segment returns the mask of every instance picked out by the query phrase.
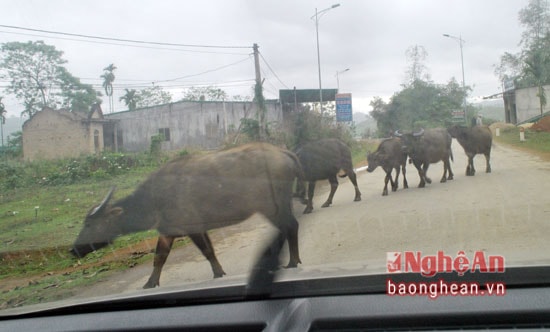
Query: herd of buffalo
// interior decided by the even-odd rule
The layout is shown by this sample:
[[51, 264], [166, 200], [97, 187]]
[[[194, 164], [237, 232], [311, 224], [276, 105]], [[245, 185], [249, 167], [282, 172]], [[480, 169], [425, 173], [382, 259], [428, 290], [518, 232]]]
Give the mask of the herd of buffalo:
[[[360, 201], [361, 197], [352, 163], [350, 148], [339, 139], [324, 139], [304, 144], [292, 151], [265, 143], [253, 143], [213, 153], [181, 157], [168, 163], [152, 174], [131, 195], [111, 203], [113, 187], [100, 204], [92, 208], [85, 217], [84, 225], [70, 252], [79, 258], [110, 244], [121, 235], [152, 229], [156, 229], [159, 234], [154, 260], [154, 269], [144, 288], [158, 287], [162, 268], [168, 256], [175, 238], [188, 236], [210, 263], [215, 278], [222, 277], [225, 273], [217, 259], [208, 234], [209, 230], [238, 223], [257, 213], [263, 214], [279, 231], [273, 241], [261, 255], [255, 269], [264, 270], [263, 276], [273, 275], [273, 270], [277, 269], [279, 253], [285, 241], [288, 242], [290, 258], [287, 267], [296, 267], [300, 261], [298, 245], [298, 222], [292, 213], [292, 197], [297, 195], [306, 206], [304, 213], [310, 213], [313, 209], [312, 200], [316, 181], [328, 178], [331, 188], [329, 196], [323, 207], [330, 206], [338, 184], [337, 177], [348, 176], [355, 188], [354, 201]], [[484, 154], [486, 159], [486, 172], [490, 172], [490, 154], [492, 143], [492, 134], [487, 126], [466, 127], [454, 126], [447, 129], [428, 129], [410, 133], [395, 132], [393, 137], [382, 140], [376, 151], [368, 154], [368, 172], [373, 172], [379, 165], [385, 172], [383, 195], [388, 195], [388, 181], [393, 192], [397, 190], [399, 174], [403, 173], [403, 187], [408, 188], [406, 177], [407, 160], [417, 168], [420, 179], [419, 188], [432, 181], [427, 175], [429, 164], [441, 161], [445, 164], [441, 182], [454, 179], [450, 162], [453, 158], [451, 147], [452, 138], [456, 138], [468, 157], [467, 176], [475, 175], [473, 159], [476, 154]], [[391, 177], [395, 168], [395, 178]]]

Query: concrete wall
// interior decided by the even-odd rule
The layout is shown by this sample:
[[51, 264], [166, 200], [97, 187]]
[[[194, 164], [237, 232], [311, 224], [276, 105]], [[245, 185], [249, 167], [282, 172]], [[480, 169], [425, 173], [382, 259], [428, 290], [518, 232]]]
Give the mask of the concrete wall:
[[[81, 155], [99, 152], [103, 149], [103, 126], [99, 119], [96, 121], [87, 119], [85, 115], [64, 110], [54, 110], [47, 108], [37, 113], [23, 124], [23, 155], [25, 160], [30, 161], [44, 159], [51, 159], [77, 157]], [[97, 135], [97, 141], [93, 138]]]
[[[537, 97], [538, 89], [537, 87], [531, 87], [529, 88], [519, 89], [515, 90], [516, 113], [517, 115], [517, 123], [519, 123], [540, 115], [540, 104], [539, 97]], [[548, 100], [550, 101], [550, 86], [544, 86], [545, 92]], [[550, 102], [543, 109], [543, 113], [550, 111]]]
[[[235, 132], [239, 127], [241, 118], [256, 118], [256, 104], [249, 102], [179, 102], [130, 111], [108, 114], [103, 116], [109, 120], [117, 120], [116, 127], [119, 134], [119, 149], [125, 151], [147, 151], [150, 147], [151, 137], [159, 133], [159, 129], [168, 128], [170, 132], [170, 140], [162, 143], [163, 150], [176, 150], [188, 147], [207, 149], [219, 148], [223, 143], [228, 133]], [[267, 111], [267, 122], [272, 123], [282, 124], [283, 117], [280, 104], [275, 101], [266, 101]]]

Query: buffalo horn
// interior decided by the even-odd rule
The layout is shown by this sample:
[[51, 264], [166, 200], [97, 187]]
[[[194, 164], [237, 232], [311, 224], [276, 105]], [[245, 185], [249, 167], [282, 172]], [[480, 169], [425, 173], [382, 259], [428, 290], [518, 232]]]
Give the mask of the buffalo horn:
[[424, 132], [424, 130], [422, 127], [419, 132], [415, 133], [413, 133], [413, 136], [418, 137], [418, 136], [422, 136]]
[[113, 194], [116, 187], [114, 186], [113, 186], [100, 204], [92, 210], [89, 214], [89, 216], [93, 216], [94, 215], [100, 211], [104, 209], [108, 202], [111, 198]]

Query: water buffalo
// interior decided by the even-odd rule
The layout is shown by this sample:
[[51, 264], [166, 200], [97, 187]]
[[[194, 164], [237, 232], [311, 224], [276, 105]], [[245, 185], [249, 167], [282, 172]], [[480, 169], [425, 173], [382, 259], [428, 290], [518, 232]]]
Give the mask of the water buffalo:
[[238, 223], [257, 213], [264, 215], [279, 231], [273, 245], [267, 248], [256, 267], [262, 262], [276, 269], [278, 264], [278, 254], [284, 241], [288, 240], [290, 259], [287, 267], [296, 267], [300, 261], [298, 247], [298, 223], [291, 210], [293, 184], [296, 177], [302, 179], [303, 175], [298, 158], [291, 152], [268, 144], [254, 143], [222, 151], [177, 159], [167, 164], [151, 175], [129, 196], [110, 203], [114, 187], [99, 205], [91, 209], [84, 220], [84, 225], [70, 252], [80, 258], [93, 251], [108, 245], [118, 236], [144, 230], [155, 229], [159, 232], [152, 273], [144, 288], [158, 287], [162, 268], [169, 254], [175, 238], [187, 235], [209, 261], [215, 278], [222, 277], [225, 273], [217, 259], [207, 231], [213, 229]]
[[466, 170], [466, 176], [475, 176], [475, 170], [473, 160], [476, 154], [484, 154], [486, 159], [486, 172], [491, 173], [490, 156], [492, 144], [492, 134], [488, 126], [477, 126], [469, 128], [469, 127], [455, 125], [447, 129], [449, 133], [453, 138], [456, 138], [459, 143], [463, 148], [468, 158], [468, 164]]
[[337, 176], [341, 169], [346, 173], [340, 177], [348, 176], [355, 188], [355, 196], [354, 201], [361, 201], [361, 194], [357, 186], [356, 175], [353, 168], [350, 149], [345, 143], [338, 139], [322, 139], [315, 141], [309, 142], [301, 146], [295, 151], [301, 163], [304, 173], [305, 179], [308, 183], [308, 197], [306, 201], [305, 196], [305, 184], [299, 180], [297, 187], [297, 194], [302, 200], [306, 207], [303, 213], [311, 213], [313, 209], [312, 201], [314, 194], [315, 184], [317, 180], [329, 179], [331, 190], [327, 200], [321, 207], [327, 207], [331, 205], [334, 194], [337, 190], [338, 184]]
[[419, 132], [402, 134], [398, 131], [394, 134], [402, 139], [404, 151], [408, 154], [412, 162], [417, 169], [420, 179], [419, 188], [425, 187], [425, 183], [431, 183], [431, 179], [427, 175], [427, 171], [430, 164], [443, 161], [444, 165], [444, 172], [440, 182], [445, 182], [453, 179], [453, 173], [451, 169], [450, 162], [453, 158], [451, 148], [452, 138], [446, 129], [440, 128], [423, 130], [422, 128]]
[[[382, 195], [387, 197], [388, 191], [387, 187], [389, 182], [391, 183], [392, 191], [396, 191], [398, 187], [398, 180], [401, 168], [403, 175], [403, 185], [405, 189], [409, 187], [406, 178], [406, 169], [407, 153], [403, 151], [402, 143], [400, 138], [394, 137], [382, 141], [375, 152], [367, 155], [368, 166], [367, 171], [372, 172], [380, 165], [386, 173], [385, 179], [385, 183]], [[391, 175], [393, 169], [395, 169], [396, 176], [394, 181]]]

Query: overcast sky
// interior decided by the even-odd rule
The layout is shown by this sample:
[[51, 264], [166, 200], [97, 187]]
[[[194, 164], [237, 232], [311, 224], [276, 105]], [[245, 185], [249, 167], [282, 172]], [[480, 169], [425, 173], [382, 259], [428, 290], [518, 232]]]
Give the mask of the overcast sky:
[[[169, 88], [177, 100], [182, 97], [181, 89], [192, 86], [211, 85], [223, 89], [230, 95], [251, 95], [254, 77], [253, 44], [257, 42], [262, 57], [260, 63], [266, 98], [277, 99], [279, 89], [319, 89], [314, 14], [339, 2], [339, 7], [330, 10], [319, 18], [319, 37], [323, 88], [337, 88], [336, 72], [351, 69], [339, 75], [340, 91], [353, 93], [353, 112], [370, 112], [369, 103], [375, 95], [386, 99], [402, 88], [408, 64], [405, 53], [408, 47], [415, 45], [423, 46], [428, 54], [425, 64], [434, 82], [445, 84], [453, 77], [462, 82], [459, 41], [442, 36], [448, 34], [465, 39], [463, 50], [466, 85], [473, 86], [472, 99], [501, 92], [501, 85], [494, 73], [494, 66], [504, 52], [517, 52], [522, 29], [518, 21], [518, 13], [529, 1], [475, 0], [364, 0], [317, 1], [309, 0], [199, 0], [195, 1], [175, 0], [83, 0], [79, 1], [47, 0], [1, 0], [0, 24], [35, 29], [132, 40], [210, 46], [239, 46], [235, 48], [202, 47], [196, 48], [126, 43], [64, 36], [0, 27], [0, 42], [42, 40], [62, 51], [70, 72], [84, 83], [94, 84], [100, 90], [102, 69], [112, 62], [118, 67], [114, 84], [116, 101], [126, 88], [140, 89], [155, 84]], [[19, 115], [22, 109], [21, 102], [4, 99], [10, 115]], [[115, 112], [127, 109], [122, 103], [116, 103]], [[104, 113], [109, 111], [106, 98], [103, 104]]]

